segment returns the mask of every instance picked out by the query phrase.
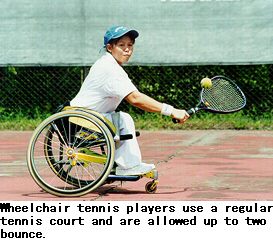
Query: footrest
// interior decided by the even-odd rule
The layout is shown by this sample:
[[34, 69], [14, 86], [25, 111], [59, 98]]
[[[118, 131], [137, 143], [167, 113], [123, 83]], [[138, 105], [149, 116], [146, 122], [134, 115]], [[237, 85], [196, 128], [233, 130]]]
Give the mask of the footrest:
[[107, 179], [107, 181], [111, 181], [109, 182], [116, 181], [137, 181], [142, 177], [138, 175], [132, 176], [123, 176], [113, 175], [109, 175]]
[[150, 172], [141, 176], [145, 177], [150, 178], [157, 180], [158, 178], [158, 170], [154, 170]]

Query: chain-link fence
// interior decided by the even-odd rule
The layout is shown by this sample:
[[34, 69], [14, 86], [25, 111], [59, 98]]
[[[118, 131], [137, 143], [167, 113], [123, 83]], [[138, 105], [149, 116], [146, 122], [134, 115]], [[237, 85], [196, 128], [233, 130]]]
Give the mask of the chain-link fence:
[[[235, 81], [244, 91], [247, 98], [247, 105], [243, 112], [252, 116], [264, 114], [271, 114], [273, 105], [272, 103], [273, 89], [273, 64], [267, 64], [265, 65], [246, 65], [188, 66], [128, 66], [124, 67], [129, 76], [140, 91], [162, 102], [165, 102], [179, 108], [187, 109], [193, 107], [198, 102], [200, 89], [200, 80], [204, 77], [212, 77], [218, 75], [223, 75]], [[12, 112], [20, 111], [31, 116], [33, 111], [48, 112], [53, 113], [58, 105], [69, 99], [73, 98], [79, 90], [82, 83], [89, 69], [85, 67], [2, 67], [0, 70], [0, 76], [1, 82], [0, 89], [0, 112]], [[119, 110], [128, 110], [129, 104], [125, 101], [120, 105]], [[142, 114], [142, 110], [129, 106], [134, 112]]]

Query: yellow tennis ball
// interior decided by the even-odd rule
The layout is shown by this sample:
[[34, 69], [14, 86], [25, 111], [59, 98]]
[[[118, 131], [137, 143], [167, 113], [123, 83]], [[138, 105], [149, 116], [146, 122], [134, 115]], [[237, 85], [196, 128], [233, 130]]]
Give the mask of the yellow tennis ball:
[[201, 81], [201, 87], [204, 88], [210, 88], [212, 86], [212, 82], [211, 79], [207, 78], [203, 78]]

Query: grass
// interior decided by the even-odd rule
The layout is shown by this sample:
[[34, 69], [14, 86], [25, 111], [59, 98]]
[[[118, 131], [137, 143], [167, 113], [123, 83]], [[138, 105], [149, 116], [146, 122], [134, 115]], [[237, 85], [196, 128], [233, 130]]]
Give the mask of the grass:
[[[145, 113], [144, 116], [135, 116], [136, 119], [135, 124], [137, 129], [154, 130], [166, 129], [171, 130], [181, 129], [182, 130], [204, 130], [208, 129], [223, 130], [231, 129], [236, 130], [273, 130], [273, 116], [267, 117], [262, 117], [255, 119], [248, 116], [244, 115], [240, 112], [230, 114], [223, 114], [202, 113], [198, 113], [194, 115], [187, 121], [183, 124], [173, 124], [170, 118], [157, 114]], [[146, 116], [149, 114], [151, 116]]]
[[[255, 119], [243, 114], [242, 112], [238, 112], [233, 114], [229, 114], [225, 115], [208, 113], [198, 113], [192, 116], [188, 121], [183, 124], [173, 124], [170, 117], [163, 116], [159, 114], [144, 112], [142, 115], [133, 113], [130, 113], [135, 121], [136, 129], [143, 130], [159, 130], [163, 129], [170, 130], [204, 130], [208, 129], [223, 130], [229, 129], [242, 130], [273, 130], [273, 116], [269, 116], [265, 117], [261, 116]], [[45, 119], [51, 115], [50, 113], [46, 113], [42, 114], [37, 111], [31, 116], [24, 114], [21, 112], [7, 114], [0, 111], [0, 130], [16, 130], [23, 131], [28, 130], [32, 131]]]
[[45, 119], [51, 115], [52, 114], [46, 113], [48, 114], [42, 114], [37, 111], [31, 116], [25, 114], [19, 111], [20, 112], [12, 113], [4, 113], [0, 111], [1, 116], [0, 117], [0, 131], [7, 130], [16, 130], [18, 131], [33, 130]]

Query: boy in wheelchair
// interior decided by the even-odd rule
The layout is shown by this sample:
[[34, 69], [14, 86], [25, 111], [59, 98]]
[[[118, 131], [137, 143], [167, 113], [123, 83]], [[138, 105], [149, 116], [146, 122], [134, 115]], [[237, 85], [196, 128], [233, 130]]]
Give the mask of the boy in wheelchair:
[[[135, 40], [140, 34], [135, 30], [130, 30], [121, 26], [111, 28], [107, 31], [104, 37], [104, 47], [106, 51], [105, 55], [95, 62], [75, 98], [70, 101], [70, 106], [86, 108], [100, 113], [110, 121], [113, 122], [116, 115], [115, 110], [124, 98], [131, 104], [144, 110], [164, 114], [180, 120], [180, 123], [185, 122], [189, 117], [186, 111], [177, 109], [165, 103], [161, 103], [138, 91], [122, 67], [123, 63], [128, 62], [133, 52]], [[127, 113], [119, 112], [119, 127], [120, 135], [127, 134], [133, 134], [133, 139], [124, 141], [115, 149], [115, 161], [117, 165], [116, 171], [116, 175], [126, 176], [131, 175], [142, 175], [151, 171], [156, 167], [152, 164], [142, 163], [140, 149], [135, 134], [135, 126], [132, 117]]]

